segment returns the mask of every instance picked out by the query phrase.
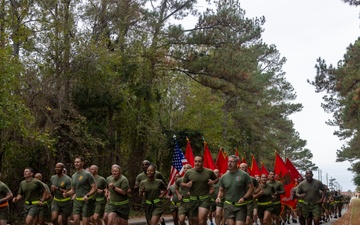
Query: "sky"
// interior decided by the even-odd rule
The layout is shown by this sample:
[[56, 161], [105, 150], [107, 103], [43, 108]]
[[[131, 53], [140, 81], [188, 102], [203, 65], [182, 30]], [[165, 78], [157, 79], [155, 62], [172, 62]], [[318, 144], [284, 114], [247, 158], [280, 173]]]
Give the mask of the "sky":
[[331, 119], [331, 115], [324, 112], [321, 107], [322, 93], [315, 93], [315, 88], [306, 82], [314, 79], [316, 72], [315, 66], [317, 58], [321, 57], [329, 64], [336, 65], [346, 52], [346, 48], [360, 36], [360, 7], [357, 8], [344, 3], [340, 0], [303, 0], [299, 1], [287, 0], [240, 0], [240, 7], [246, 11], [245, 16], [249, 18], [264, 16], [266, 20], [262, 37], [265, 43], [275, 45], [283, 57], [288, 59], [283, 69], [286, 74], [286, 78], [293, 86], [297, 95], [296, 102], [302, 103], [304, 108], [301, 112], [294, 114], [289, 118], [294, 121], [295, 129], [300, 133], [300, 138], [307, 141], [306, 148], [310, 149], [314, 156], [312, 160], [322, 172], [314, 171], [314, 178], [322, 180], [326, 185], [331, 177], [335, 179], [342, 191], [355, 190], [355, 186], [352, 181], [354, 175], [347, 169], [351, 166], [349, 162], [336, 163], [336, 152], [344, 143], [332, 134], [338, 127], [331, 127], [325, 124], [326, 120]]

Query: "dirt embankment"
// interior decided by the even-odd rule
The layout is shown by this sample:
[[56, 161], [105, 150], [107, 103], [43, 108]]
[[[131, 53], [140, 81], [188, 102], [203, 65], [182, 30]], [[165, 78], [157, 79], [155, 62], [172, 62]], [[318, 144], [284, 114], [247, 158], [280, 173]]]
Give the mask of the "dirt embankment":
[[359, 222], [360, 214], [360, 199], [356, 198], [353, 198], [350, 203], [349, 208], [344, 215], [332, 224], [333, 225], [355, 225], [360, 224]]

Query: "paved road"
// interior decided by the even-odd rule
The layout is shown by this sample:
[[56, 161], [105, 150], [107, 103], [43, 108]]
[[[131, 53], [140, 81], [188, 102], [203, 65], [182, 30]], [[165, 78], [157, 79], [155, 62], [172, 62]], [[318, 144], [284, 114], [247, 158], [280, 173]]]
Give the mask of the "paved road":
[[[144, 217], [140, 217], [136, 218], [133, 218], [129, 219], [129, 224], [132, 225], [146, 225], [146, 221]], [[174, 225], [173, 222], [172, 217], [169, 215], [164, 215], [163, 217], [166, 223], [166, 225]], [[323, 223], [322, 224], [328, 225], [332, 225], [333, 223], [339, 219], [340, 218], [331, 218], [329, 222]], [[347, 210], [343, 210], [342, 214], [343, 216], [346, 211]], [[298, 223], [289, 223], [294, 225], [296, 224], [300, 224]], [[210, 225], [210, 223], [208, 220], [208, 225]]]

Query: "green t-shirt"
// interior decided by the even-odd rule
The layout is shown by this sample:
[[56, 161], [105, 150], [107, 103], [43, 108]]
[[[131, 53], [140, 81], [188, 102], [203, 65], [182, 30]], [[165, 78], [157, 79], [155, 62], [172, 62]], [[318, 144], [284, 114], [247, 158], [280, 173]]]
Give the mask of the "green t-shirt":
[[[106, 189], [107, 185], [106, 181], [104, 177], [98, 175], [98, 176], [94, 178], [98, 188], [99, 189], [103, 190]], [[104, 190], [102, 193], [95, 192], [94, 196], [95, 200], [97, 198], [104, 198], [105, 194]]]
[[91, 189], [93, 184], [96, 183], [94, 178], [92, 174], [89, 172], [85, 170], [80, 171], [82, 172], [76, 172], [72, 177], [72, 189], [73, 187], [77, 198], [81, 198], [88, 194], [89, 193]]
[[[283, 192], [284, 194], [284, 187], [282, 183], [278, 181], [274, 180], [272, 181], [267, 181], [269, 182], [266, 182], [274, 187], [276, 192]], [[281, 198], [280, 194], [277, 194], [274, 200], [275, 201], [280, 201]]]
[[184, 197], [182, 198], [184, 198], [188, 199], [189, 197], [189, 189], [190, 188], [181, 186], [181, 184], [183, 181], [183, 177], [182, 177], [178, 179], [177, 179], [175, 183], [177, 188], [178, 188], [179, 193]]
[[217, 179], [217, 177], [213, 171], [209, 169], [205, 168], [203, 168], [203, 169], [199, 171], [195, 169], [191, 169], [186, 172], [183, 178], [183, 183], [187, 183], [192, 180], [192, 185], [190, 188], [190, 195], [193, 196], [200, 196], [209, 195], [210, 186], [208, 185], [209, 179], [213, 180]]
[[258, 198], [258, 202], [268, 202], [273, 200], [273, 193], [274, 195], [276, 191], [274, 187], [271, 185], [267, 183], [266, 185], [260, 185], [260, 186], [263, 191], [263, 192]]
[[176, 185], [175, 183], [169, 187], [169, 194], [172, 195], [171, 201], [172, 199], [172, 201], [177, 203], [178, 201], [179, 203], [179, 200], [175, 190], [176, 189]]
[[[69, 190], [71, 189], [71, 186], [72, 182], [70, 177], [66, 175], [63, 175], [59, 177], [58, 175], [53, 175], [50, 179], [50, 180], [51, 185], [54, 185], [59, 188]], [[63, 192], [56, 190], [54, 194], [54, 197], [58, 199], [63, 199]]]
[[321, 181], [315, 179], [311, 179], [313, 180], [309, 182], [310, 181], [305, 180], [300, 183], [297, 189], [297, 193], [300, 194], [305, 194], [304, 201], [310, 203], [314, 203], [318, 202], [321, 198], [321, 192], [319, 191], [326, 191], [325, 187]]
[[159, 198], [159, 194], [160, 195], [162, 190], [166, 190], [167, 188], [163, 181], [159, 179], [150, 180], [146, 179], [146, 180], [141, 181], [139, 186], [139, 190], [143, 190], [143, 186], [145, 190], [145, 199], [151, 201]]
[[9, 193], [11, 193], [11, 191], [6, 184], [0, 181], [0, 199], [2, 199]]
[[241, 170], [237, 170], [234, 172], [228, 172], [223, 175], [220, 179], [220, 187], [224, 188], [225, 194], [225, 201], [236, 202], [244, 196], [248, 190], [248, 185], [252, 183], [250, 176], [245, 172]]
[[[116, 179], [112, 176], [108, 177], [106, 181], [107, 183], [108, 184], [113, 183], [115, 187], [117, 187], [127, 192], [129, 185], [128, 179], [123, 175], [122, 175], [117, 179]], [[112, 189], [109, 189], [110, 193], [110, 201], [113, 202], [120, 202], [124, 201], [128, 199], [128, 195], [123, 195], [119, 193]]]
[[[146, 180], [147, 178], [147, 176], [145, 172], [141, 172], [143, 173], [138, 174], [136, 178], [135, 185], [139, 185], [141, 181]], [[155, 171], [155, 179], [159, 179], [163, 181], [164, 183], [165, 185], [166, 183], [166, 181], [162, 174], [158, 171]]]
[[214, 191], [211, 196], [212, 199], [216, 199], [219, 191], [220, 183], [219, 181], [218, 183], [214, 184], [213, 187]]
[[26, 180], [21, 181], [18, 193], [23, 196], [24, 200], [27, 201], [39, 201], [42, 197], [43, 194], [45, 190], [45, 187], [42, 182], [36, 179], [31, 179], [30, 181], [26, 181]]

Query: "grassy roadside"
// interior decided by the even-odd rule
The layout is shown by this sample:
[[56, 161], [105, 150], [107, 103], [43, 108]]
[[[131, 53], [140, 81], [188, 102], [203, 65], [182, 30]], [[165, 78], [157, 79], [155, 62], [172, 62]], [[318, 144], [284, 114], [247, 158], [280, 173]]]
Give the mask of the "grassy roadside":
[[333, 225], [354, 225], [359, 224], [360, 212], [360, 199], [357, 198], [353, 198], [351, 201], [349, 208], [343, 216], [333, 223]]

